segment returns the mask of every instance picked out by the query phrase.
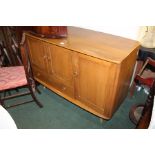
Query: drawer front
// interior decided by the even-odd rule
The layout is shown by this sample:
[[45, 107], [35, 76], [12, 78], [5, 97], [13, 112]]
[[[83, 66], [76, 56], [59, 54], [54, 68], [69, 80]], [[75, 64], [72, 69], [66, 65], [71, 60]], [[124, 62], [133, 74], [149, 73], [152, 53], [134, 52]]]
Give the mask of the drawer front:
[[50, 85], [51, 85], [56, 89], [61, 92], [73, 98], [74, 98], [74, 88], [69, 86], [64, 83], [62, 83], [61, 79], [57, 78], [54, 76], [48, 76], [48, 80], [47, 78], [48, 83], [50, 83]]
[[66, 85], [61, 83], [61, 81], [58, 81], [60, 80], [54, 77], [50, 76], [49, 77], [47, 73], [42, 71], [38, 68], [33, 66], [33, 68], [32, 66], [33, 72], [35, 79], [47, 84], [47, 86], [52, 87], [53, 87], [59, 91], [73, 98], [74, 98], [74, 91], [73, 87], [70, 87]]

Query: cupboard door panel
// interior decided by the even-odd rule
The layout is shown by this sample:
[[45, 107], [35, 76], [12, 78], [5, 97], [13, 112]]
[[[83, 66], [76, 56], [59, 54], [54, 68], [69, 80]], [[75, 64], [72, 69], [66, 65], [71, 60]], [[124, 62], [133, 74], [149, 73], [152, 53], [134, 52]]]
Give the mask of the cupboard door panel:
[[112, 97], [110, 81], [112, 84], [113, 80], [112, 81], [113, 77], [109, 77], [110, 70], [113, 69], [114, 69], [114, 67], [111, 63], [107, 62], [101, 62], [100, 60], [79, 54], [78, 58], [78, 62], [77, 69], [78, 75], [76, 78], [76, 97], [81, 101], [88, 105], [93, 106], [91, 107], [96, 107], [101, 110], [104, 111], [105, 106], [111, 99]]
[[46, 57], [44, 49], [43, 42], [42, 42], [39, 40], [31, 38], [28, 38], [28, 43], [30, 51], [30, 56], [32, 65], [36, 66], [36, 67], [40, 68], [40, 69], [45, 71], [46, 69]]
[[61, 81], [61, 83], [71, 87], [73, 87], [73, 77], [72, 56], [72, 52], [69, 50], [59, 47], [58, 47], [54, 45], [50, 45], [49, 43], [47, 52], [48, 52], [47, 56], [48, 62], [48, 70], [49, 76], [53, 76], [54, 77], [60, 81]]

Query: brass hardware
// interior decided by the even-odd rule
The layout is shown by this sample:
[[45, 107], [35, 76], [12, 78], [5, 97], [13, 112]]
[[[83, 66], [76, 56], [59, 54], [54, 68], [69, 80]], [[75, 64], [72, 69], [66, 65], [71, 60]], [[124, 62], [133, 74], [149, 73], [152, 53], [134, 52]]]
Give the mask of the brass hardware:
[[75, 77], [79, 75], [77, 74], [79, 73], [75, 72], [73, 74]]
[[66, 89], [65, 85], [62, 89], [62, 90], [66, 90]]
[[45, 55], [44, 54], [43, 59], [46, 59], [48, 57]]

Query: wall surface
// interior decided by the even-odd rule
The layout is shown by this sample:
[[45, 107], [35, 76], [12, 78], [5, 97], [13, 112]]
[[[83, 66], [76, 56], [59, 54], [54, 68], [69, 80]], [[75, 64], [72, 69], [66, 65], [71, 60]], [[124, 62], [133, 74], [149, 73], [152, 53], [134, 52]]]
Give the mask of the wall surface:
[[138, 39], [139, 27], [140, 26], [80, 26], [80, 27], [93, 30], [97, 31], [111, 34], [115, 35], [120, 36], [131, 39], [136, 40]]

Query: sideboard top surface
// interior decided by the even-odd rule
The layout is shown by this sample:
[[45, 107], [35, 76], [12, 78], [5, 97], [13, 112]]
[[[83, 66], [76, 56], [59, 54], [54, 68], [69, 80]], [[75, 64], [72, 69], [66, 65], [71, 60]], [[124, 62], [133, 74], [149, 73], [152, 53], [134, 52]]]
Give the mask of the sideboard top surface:
[[49, 39], [37, 37], [29, 33], [26, 33], [26, 35], [36, 38], [37, 38], [46, 42], [50, 43], [72, 50], [91, 56], [108, 61], [116, 63], [120, 63], [133, 51], [140, 46], [139, 42], [134, 40], [129, 39], [118, 36], [113, 35], [101, 32], [75, 27], [67, 26], [68, 34], [67, 38], [55, 39]]

